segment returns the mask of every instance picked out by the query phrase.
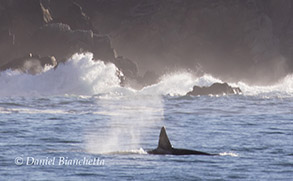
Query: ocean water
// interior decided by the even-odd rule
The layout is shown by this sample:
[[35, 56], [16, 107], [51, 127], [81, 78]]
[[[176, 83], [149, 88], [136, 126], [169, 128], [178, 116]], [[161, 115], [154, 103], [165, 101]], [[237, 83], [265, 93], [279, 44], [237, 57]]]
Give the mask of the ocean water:
[[[91, 61], [92, 54], [75, 54], [67, 63], [61, 65], [55, 70], [49, 67], [42, 74], [30, 75], [12, 71], [4, 71], [0, 75], [0, 180], [293, 180], [293, 75], [289, 75], [274, 85], [268, 86], [250, 86], [241, 82], [231, 84], [240, 87], [243, 91], [243, 95], [219, 95], [194, 97], [184, 96], [194, 85], [205, 86], [222, 81], [209, 75], [195, 77], [187, 72], [178, 72], [163, 76], [158, 84], [153, 85], [137, 90], [120, 86], [116, 67], [112, 64], [106, 64], [101, 61], [95, 62]], [[212, 153], [219, 153], [219, 156], [187, 155], [183, 156], [165, 155], [149, 155], [146, 151], [157, 147], [160, 128], [164, 125], [173, 147], [192, 149]]]

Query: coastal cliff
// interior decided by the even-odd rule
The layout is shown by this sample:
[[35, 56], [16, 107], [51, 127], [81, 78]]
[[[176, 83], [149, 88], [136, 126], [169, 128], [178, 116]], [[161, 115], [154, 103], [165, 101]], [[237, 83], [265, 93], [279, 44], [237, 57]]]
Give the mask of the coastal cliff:
[[[127, 78], [148, 84], [156, 81], [158, 76], [170, 71], [181, 69], [190, 69], [199, 74], [204, 72], [212, 74], [227, 81], [242, 81], [265, 84], [273, 82], [293, 71], [292, 51], [293, 47], [293, 2], [289, 0], [260, 0], [256, 1], [250, 0], [218, 0], [214, 1], [208, 0], [188, 1], [169, 0], [165, 1], [149, 0], [131, 0], [127, 1], [103, 0], [84, 1], [80, 0], [66, 0], [62, 1], [54, 0], [2, 0], [0, 4], [0, 69], [4, 70], [8, 68], [20, 68], [29, 57], [34, 56], [42, 67], [46, 64], [54, 65], [65, 61], [75, 52], [93, 52], [95, 60], [101, 59], [106, 62], [112, 62], [124, 73]], [[153, 72], [153, 76], [148, 76], [149, 72]], [[46, 56], [53, 60], [48, 62]]]

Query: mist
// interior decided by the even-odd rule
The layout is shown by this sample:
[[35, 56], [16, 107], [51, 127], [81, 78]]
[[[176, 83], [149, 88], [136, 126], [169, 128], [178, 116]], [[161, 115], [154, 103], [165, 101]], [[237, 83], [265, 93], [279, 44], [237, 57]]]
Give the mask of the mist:
[[[101, 32], [110, 34], [112, 41], [112, 45], [118, 54], [127, 57], [136, 62], [141, 75], [148, 71], [154, 71], [160, 75], [180, 69], [188, 69], [200, 73], [208, 73], [226, 81], [243, 81], [252, 84], [272, 84], [293, 71], [292, 56], [290, 52], [292, 48], [292, 34], [293, 24], [291, 20], [293, 16], [292, 1], [288, 0], [274, 1], [252, 1], [248, 0], [240, 1], [219, 0], [215, 1], [204, 0], [194, 1], [180, 1], [171, 0], [167, 1], [138, 1], [99, 3], [103, 8], [96, 12], [96, 18], [92, 20], [100, 24]], [[115, 22], [114, 26], [111, 22]]]
[[[132, 101], [123, 101], [123, 103], [115, 105], [111, 104], [112, 99], [102, 98], [96, 100], [102, 105], [99, 111], [98, 111], [93, 114], [99, 115], [103, 115], [103, 119], [95, 120], [97, 125], [91, 125], [91, 129], [86, 129], [84, 135], [86, 151], [90, 153], [100, 154], [101, 153], [114, 153], [118, 151], [122, 152], [125, 151], [129, 154], [129, 150], [132, 150], [134, 152], [139, 152], [146, 153], [142, 150], [141, 146], [145, 139], [149, 133], [142, 131], [141, 132], [142, 128], [150, 128], [159, 127], [158, 125], [162, 124], [162, 121], [164, 117], [163, 110], [163, 104], [162, 100], [160, 96], [148, 97], [148, 101], [146, 101], [145, 97], [141, 95], [136, 95], [136, 99]], [[139, 106], [136, 101], [137, 100], [144, 100], [139, 102]]]

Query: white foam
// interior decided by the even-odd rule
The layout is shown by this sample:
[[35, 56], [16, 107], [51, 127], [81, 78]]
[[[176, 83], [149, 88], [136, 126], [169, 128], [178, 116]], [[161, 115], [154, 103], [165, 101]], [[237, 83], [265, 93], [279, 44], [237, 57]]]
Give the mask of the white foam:
[[[67, 61], [63, 65], [62, 63], [55, 69], [46, 66], [44, 72], [36, 75], [32, 75], [16, 71], [8, 70], [0, 73], [0, 83], [1, 87], [0, 92], [0, 96], [15, 96], [38, 95], [62, 95], [67, 94], [84, 95], [105, 94], [103, 98], [114, 98], [115, 96], [134, 95], [162, 95], [181, 96], [192, 90], [194, 85], [201, 86], [209, 86], [216, 82], [224, 82], [224, 81], [207, 74], [200, 77], [195, 77], [192, 73], [186, 72], [178, 72], [167, 74], [161, 77], [159, 83], [148, 86], [139, 91], [134, 90], [130, 88], [125, 88], [120, 86], [120, 80], [117, 75], [118, 69], [114, 64], [101, 61], [92, 61], [93, 57], [93, 53], [86, 53], [82, 54], [75, 54]], [[265, 95], [269, 97], [277, 95], [278, 96], [293, 96], [293, 74], [287, 76], [274, 85], [268, 86], [251, 86], [242, 82], [234, 83], [228, 82], [230, 85], [240, 87], [244, 95]]]
[[188, 92], [192, 90], [192, 87], [196, 84], [196, 80], [194, 76], [190, 73], [186, 72], [178, 72], [180, 73], [175, 73], [169, 74], [162, 76], [160, 82], [156, 84], [143, 88], [140, 92], [141, 94], [158, 95], [172, 95], [170, 96], [179, 95], [184, 95]]
[[[187, 92], [191, 90], [194, 85], [202, 87], [203, 86], [209, 86], [217, 82], [222, 83], [226, 81], [213, 77], [212, 75], [206, 74], [200, 77], [196, 77], [190, 73], [186, 72], [181, 72], [179, 73], [175, 73], [163, 76], [163, 77], [159, 83], [144, 88], [141, 92], [149, 94], [172, 95], [170, 96], [179, 95], [181, 96], [186, 94]], [[260, 96], [269, 98], [274, 97], [293, 97], [293, 73], [285, 77], [278, 82], [272, 85], [266, 86], [260, 86], [250, 85], [243, 82], [238, 82], [236, 83], [232, 82], [227, 83], [233, 87], [239, 87], [242, 91], [244, 96]]]
[[195, 80], [195, 85], [202, 87], [205, 86], [210, 86], [214, 83], [219, 82], [219, 83], [223, 83], [223, 81], [217, 78], [216, 78], [209, 74], [206, 74], [200, 77]]
[[228, 156], [236, 157], [240, 156], [236, 153], [230, 152], [225, 152], [218, 154], [221, 156]]
[[74, 54], [68, 61], [63, 64], [61, 63], [55, 70], [49, 67], [46, 67], [46, 71], [36, 75], [32, 75], [9, 70], [0, 73], [0, 83], [1, 87], [0, 94], [2, 96], [14, 96], [37, 95], [62, 95], [66, 94], [89, 95], [97, 94], [112, 91], [120, 87], [120, 81], [116, 74], [118, 70], [115, 65], [110, 63], [106, 64], [102, 61], [92, 61], [93, 55], [92, 53], [86, 53], [84, 54]]
[[240, 88], [243, 92], [244, 95], [253, 96], [259, 96], [268, 98], [275, 97], [292, 97], [293, 95], [293, 74], [289, 74], [278, 82], [272, 85], [267, 86], [263, 86], [249, 85], [243, 82], [233, 83], [232, 83], [229, 85], [240, 87]]

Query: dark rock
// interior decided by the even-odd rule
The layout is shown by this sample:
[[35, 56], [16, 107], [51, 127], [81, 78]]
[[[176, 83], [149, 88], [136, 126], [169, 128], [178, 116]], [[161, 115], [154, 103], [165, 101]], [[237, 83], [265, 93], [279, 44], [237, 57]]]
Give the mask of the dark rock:
[[74, 30], [82, 29], [83, 30], [92, 30], [92, 25], [90, 19], [86, 13], [84, 13], [83, 8], [76, 1], [68, 0], [61, 0], [63, 1], [57, 0], [52, 0], [48, 2], [47, 3], [48, 8], [50, 8], [52, 16], [53, 16], [53, 21], [56, 23], [62, 23], [70, 25], [70, 27]]
[[123, 86], [129, 86], [136, 89], [140, 89], [146, 86], [151, 85], [157, 83], [159, 79], [159, 75], [156, 73], [152, 71], [147, 71], [143, 76], [139, 75], [138, 67], [137, 66], [135, 62], [129, 59], [122, 56], [118, 56], [115, 60], [114, 62], [115, 64], [122, 73], [123, 71], [123, 81], [121, 81]]
[[6, 61], [1, 62], [1, 60], [4, 60], [11, 56], [14, 52], [13, 53], [14, 45], [14, 38], [15, 38], [13, 34], [8, 30], [1, 30], [0, 28], [0, 67], [3, 63], [4, 65]]
[[80, 52], [92, 52], [94, 55], [94, 59], [96, 60], [113, 61], [114, 57], [114, 50], [111, 46], [111, 42], [108, 36], [94, 34], [92, 30], [72, 30], [70, 26], [66, 24], [58, 23], [52, 23], [44, 26], [37, 30], [32, 39], [33, 48], [31, 51], [36, 54], [40, 54], [41, 56], [50, 55], [55, 56], [59, 61], [68, 59], [72, 54]]
[[88, 50], [94, 54], [94, 59], [98, 60], [98, 59], [106, 61], [113, 61], [115, 58], [115, 53], [113, 47], [112, 49], [111, 41], [109, 37], [110, 36], [94, 34], [93, 36], [93, 40], [92, 47]]
[[129, 59], [126, 58], [122, 56], [120, 56], [116, 58], [114, 62], [117, 67], [122, 71], [125, 76], [129, 78], [134, 79], [138, 76], [138, 71], [137, 66], [134, 62]]
[[44, 8], [43, 9], [39, 0], [26, 0], [18, 1], [8, 0], [4, 0], [0, 2], [0, 28], [1, 36], [5, 35], [9, 34], [9, 43], [5, 46], [0, 46], [0, 65], [6, 64], [11, 60], [13, 60], [19, 57], [22, 57], [30, 53], [30, 42], [31, 36], [35, 30], [50, 20], [49, 15]]
[[141, 84], [144, 86], [151, 85], [157, 83], [159, 79], [159, 76], [156, 72], [152, 71], [149, 71], [145, 72], [145, 73], [141, 80]]
[[33, 36], [31, 42], [33, 45], [32, 52], [36, 54], [40, 54], [42, 56], [50, 55], [55, 56], [58, 60], [67, 59], [73, 54], [81, 51], [90, 49], [92, 42], [93, 36], [93, 32], [89, 30], [71, 30], [70, 26], [65, 24], [59, 23], [54, 24], [49, 24], [39, 28]]
[[56, 57], [57, 61], [66, 61], [72, 54], [80, 52], [93, 52], [95, 59], [99, 59], [107, 61], [114, 61], [114, 50], [111, 46], [110, 38], [107, 36], [95, 34], [91, 29], [91, 25], [90, 18], [84, 13], [82, 8], [77, 2], [69, 0], [62, 1], [46, 0], [28, 0], [18, 1], [2, 0], [0, 4], [0, 66], [6, 67], [8, 65], [14, 67], [13, 62], [16, 63], [15, 67], [19, 66], [16, 60], [29, 54], [44, 56], [52, 56]]
[[239, 89], [241, 88], [235, 87], [237, 88], [229, 86], [227, 83], [215, 83], [208, 87], [204, 87], [194, 86], [192, 91], [187, 93], [187, 95], [191, 95], [195, 96], [202, 95], [213, 95], [236, 94], [240, 94], [243, 92]]
[[32, 75], [37, 74], [43, 72], [44, 69], [46, 65], [49, 65], [55, 67], [57, 64], [55, 57], [51, 57], [47, 56], [45, 57], [41, 57], [38, 55], [35, 56], [35, 55], [30, 54], [30, 55], [23, 57], [15, 59], [4, 65], [0, 67], [0, 70], [3, 71], [8, 69], [17, 70], [18, 70], [25, 73], [34, 74]]
[[57, 66], [57, 62], [55, 57], [53, 56], [44, 56], [46, 57], [41, 57], [38, 59], [40, 62], [42, 67], [46, 67], [44, 66], [49, 65], [55, 67]]
[[33, 48], [32, 52], [40, 54], [41, 56], [48, 55], [54, 55], [58, 60], [69, 56], [75, 52], [69, 52], [71, 44], [70, 43], [70, 37], [67, 35], [71, 33], [71, 29], [68, 25], [59, 23], [57, 24], [52, 24], [46, 25], [38, 29], [33, 36], [34, 38], [31, 43], [33, 44]]

